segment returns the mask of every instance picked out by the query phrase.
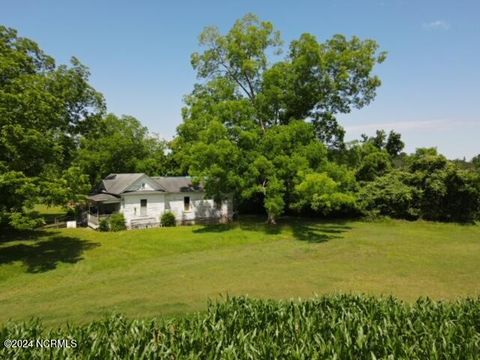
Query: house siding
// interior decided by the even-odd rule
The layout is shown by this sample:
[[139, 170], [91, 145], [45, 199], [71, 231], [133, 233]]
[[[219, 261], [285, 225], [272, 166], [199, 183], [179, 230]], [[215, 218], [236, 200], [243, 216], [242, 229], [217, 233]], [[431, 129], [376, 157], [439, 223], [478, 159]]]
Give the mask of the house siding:
[[[205, 193], [195, 193], [172, 193], [166, 194], [166, 208], [175, 214], [176, 219], [178, 223], [192, 222], [210, 219], [230, 218], [232, 212], [231, 200], [224, 201], [220, 209], [217, 209], [213, 199], [205, 199]], [[190, 209], [185, 212], [184, 205], [184, 197], [190, 197]]]
[[[163, 214], [165, 207], [165, 194], [161, 193], [146, 193], [142, 194], [123, 194], [122, 199], [120, 212], [123, 212], [126, 222], [126, 226], [130, 229], [132, 226], [132, 221], [139, 221], [143, 220], [158, 223], [162, 214]], [[146, 215], [142, 216], [140, 212], [140, 201], [143, 199], [147, 199], [147, 204]]]
[[[165, 193], [123, 194], [120, 211], [124, 214], [127, 227], [131, 228], [133, 224], [143, 221], [159, 223], [161, 217], [165, 211], [170, 211], [174, 214], [178, 224], [200, 222], [211, 219], [214, 220], [226, 220], [231, 218], [233, 209], [231, 200], [224, 201], [220, 209], [216, 208], [213, 199], [204, 199], [205, 193]], [[147, 211], [146, 216], [140, 216], [140, 201], [147, 198]], [[190, 210], [185, 212], [184, 205], [184, 199], [186, 196], [190, 197]]]

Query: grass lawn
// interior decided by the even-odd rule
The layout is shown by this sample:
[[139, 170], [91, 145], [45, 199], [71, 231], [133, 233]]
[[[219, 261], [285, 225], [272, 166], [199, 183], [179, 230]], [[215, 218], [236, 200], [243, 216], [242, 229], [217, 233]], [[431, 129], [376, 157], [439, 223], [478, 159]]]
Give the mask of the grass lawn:
[[62, 221], [64, 218], [66, 214], [66, 209], [63, 208], [58, 206], [52, 206], [52, 207], [41, 204], [37, 204], [32, 210], [35, 212], [39, 213], [44, 219], [45, 220], [45, 224], [50, 225], [55, 224], [56, 221]]
[[273, 227], [266, 226], [259, 220], [246, 220], [230, 226], [197, 226], [126, 231], [118, 233], [101, 233], [86, 229], [66, 229], [46, 230], [20, 235], [0, 236], [0, 322], [40, 317], [48, 324], [59, 324], [65, 321], [84, 322], [111, 312], [121, 312], [133, 317], [149, 317], [175, 314], [204, 309], [208, 298], [218, 298], [227, 294], [269, 298], [308, 298], [316, 294], [346, 292], [377, 294], [392, 294], [409, 301], [421, 296], [443, 299], [480, 295], [480, 226], [398, 221], [366, 222], [321, 222], [290, 220]]

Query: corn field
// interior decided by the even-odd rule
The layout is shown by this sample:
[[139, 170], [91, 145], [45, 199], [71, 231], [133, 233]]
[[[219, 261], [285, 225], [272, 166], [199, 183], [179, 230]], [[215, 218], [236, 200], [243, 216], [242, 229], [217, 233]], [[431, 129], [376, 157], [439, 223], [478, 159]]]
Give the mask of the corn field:
[[223, 302], [209, 304], [207, 311], [179, 318], [150, 320], [131, 320], [117, 314], [86, 325], [76, 326], [69, 325], [56, 329], [45, 329], [37, 319], [23, 324], [9, 323], [0, 326], [0, 340], [11, 339], [75, 339], [78, 345], [73, 348], [49, 347], [9, 348], [1, 347], [0, 358], [13, 359], [353, 359], [480, 359], [480, 299], [465, 299], [454, 302], [437, 302], [427, 299], [419, 299], [416, 303], [408, 304], [391, 297], [386, 298], [346, 295], [320, 297], [306, 301], [280, 301], [251, 299], [243, 297], [228, 298]]

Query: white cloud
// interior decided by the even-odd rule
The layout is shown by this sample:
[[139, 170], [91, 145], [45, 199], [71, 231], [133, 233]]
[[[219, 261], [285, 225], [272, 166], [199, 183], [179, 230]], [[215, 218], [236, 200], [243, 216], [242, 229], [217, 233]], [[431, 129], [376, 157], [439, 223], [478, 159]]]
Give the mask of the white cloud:
[[435, 31], [433, 30], [442, 30], [446, 31], [450, 29], [450, 27], [451, 27], [449, 23], [443, 20], [437, 20], [430, 22], [422, 24], [424, 29]]

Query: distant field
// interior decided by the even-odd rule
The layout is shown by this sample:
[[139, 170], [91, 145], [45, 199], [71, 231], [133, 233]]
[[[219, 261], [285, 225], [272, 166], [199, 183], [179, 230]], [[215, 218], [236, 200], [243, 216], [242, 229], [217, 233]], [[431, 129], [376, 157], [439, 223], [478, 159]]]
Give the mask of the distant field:
[[286, 220], [276, 227], [264, 225], [261, 220], [248, 219], [229, 226], [199, 226], [137, 230], [115, 233], [101, 233], [86, 229], [64, 229], [40, 231], [15, 237], [3, 235], [0, 240], [0, 323], [10, 319], [21, 320], [36, 316], [43, 318], [47, 324], [58, 324], [68, 320], [79, 323], [95, 319], [105, 313], [118, 312], [141, 318], [176, 314], [205, 309], [208, 298], [218, 298], [227, 294], [266, 298], [308, 298], [316, 294], [347, 292], [374, 294], [391, 294], [408, 301], [424, 295], [438, 300], [480, 295], [480, 226], [398, 221], [368, 222], [322, 222]]

